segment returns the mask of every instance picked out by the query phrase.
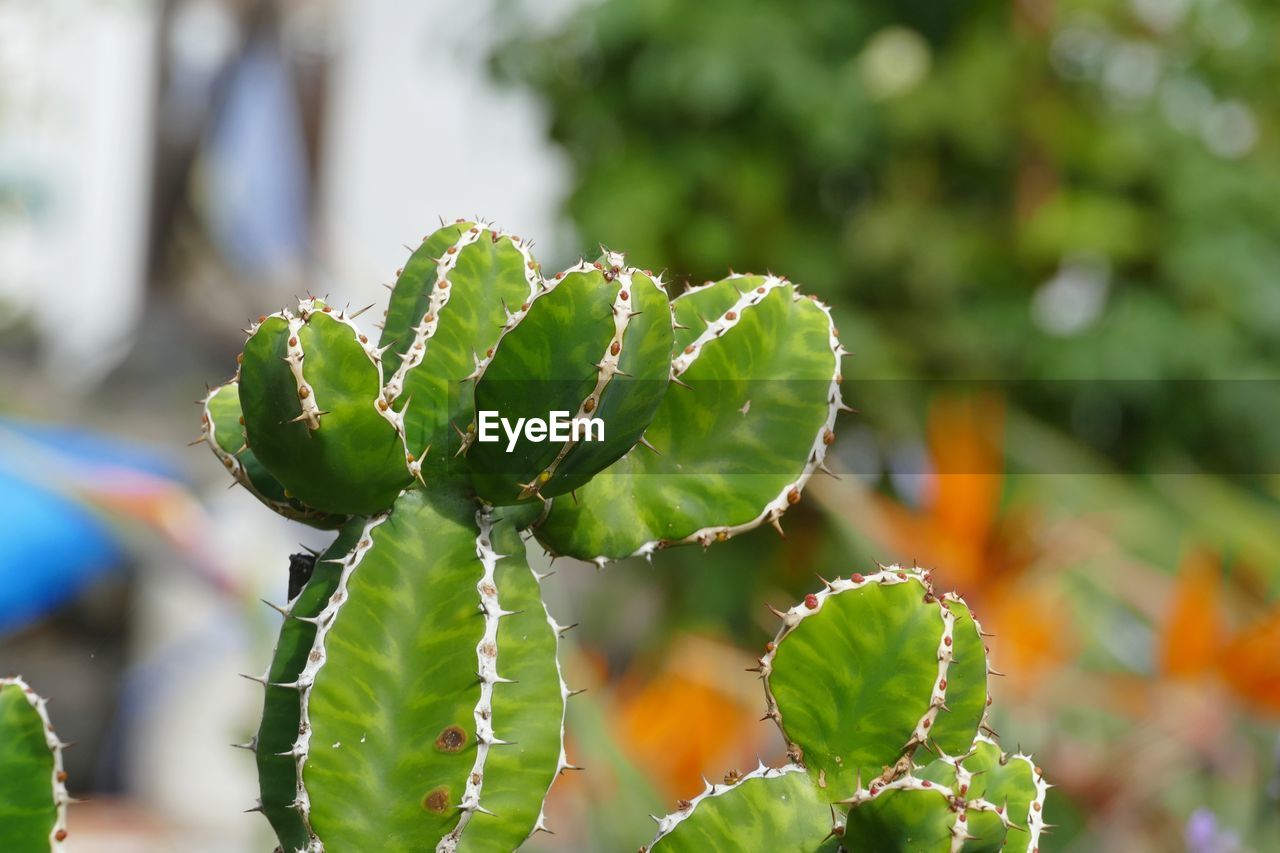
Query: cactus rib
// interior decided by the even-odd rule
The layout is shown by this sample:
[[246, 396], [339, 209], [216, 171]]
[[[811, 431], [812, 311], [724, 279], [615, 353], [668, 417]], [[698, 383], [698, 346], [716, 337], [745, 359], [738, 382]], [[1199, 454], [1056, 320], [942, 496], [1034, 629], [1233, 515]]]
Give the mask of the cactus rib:
[[[617, 271], [616, 278], [620, 285], [611, 310], [614, 331], [598, 363], [598, 372], [595, 384], [574, 413], [573, 418], [582, 418], [595, 411], [606, 388], [619, 372], [618, 365], [626, 331], [633, 315], [629, 299], [633, 278], [631, 270], [622, 268], [625, 262], [622, 256], [616, 253], [606, 253], [607, 262]], [[561, 463], [577, 443], [571, 435], [564, 443], [541, 475], [549, 479], [554, 476]], [[530, 483], [522, 490], [519, 497], [527, 498], [537, 490], [537, 483]]]
[[310, 743], [313, 730], [310, 717], [309, 701], [317, 676], [327, 660], [326, 638], [336, 622], [339, 611], [348, 599], [348, 587], [351, 577], [373, 545], [372, 532], [390, 518], [391, 512], [384, 512], [367, 520], [351, 552], [340, 560], [334, 560], [342, 566], [335, 589], [316, 619], [316, 629], [312, 649], [302, 670], [294, 683], [300, 694], [300, 720], [298, 736], [292, 750], [296, 765], [297, 787], [295, 806], [308, 833], [308, 853], [323, 853], [324, 846], [312, 827], [310, 798], [306, 787], [304, 773], [310, 752]]
[[426, 312], [414, 330], [413, 340], [404, 351], [404, 355], [392, 377], [383, 386], [383, 399], [389, 404], [395, 404], [403, 390], [406, 375], [421, 363], [430, 340], [435, 334], [439, 325], [441, 312], [448, 303], [453, 292], [448, 277], [458, 260], [462, 249], [479, 239], [484, 230], [491, 227], [491, 223], [481, 220], [462, 232], [454, 243], [437, 259], [435, 281], [430, 292]]
[[459, 841], [476, 811], [488, 811], [480, 804], [486, 763], [492, 745], [508, 743], [495, 737], [493, 714], [493, 684], [508, 681], [498, 674], [497, 665], [499, 656], [498, 629], [501, 617], [510, 614], [501, 607], [495, 573], [499, 555], [493, 550], [491, 510], [485, 508], [476, 512], [476, 519], [479, 529], [476, 539], [476, 554], [482, 566], [482, 574], [476, 585], [480, 603], [479, 608], [484, 620], [484, 630], [475, 649], [480, 690], [473, 714], [476, 736], [476, 753], [471, 773], [467, 776], [457, 826], [436, 845], [436, 853], [455, 853]]
[[541, 582], [547, 575], [540, 575], [530, 567], [530, 571], [539, 587], [539, 597], [545, 620], [555, 638], [555, 669], [562, 706], [559, 723], [560, 731], [560, 742], [555, 771], [545, 791], [534, 826], [525, 838], [526, 841], [538, 832], [551, 832], [546, 822], [545, 805], [556, 780], [565, 770], [576, 769], [568, 760], [565, 744], [565, 732], [569, 699], [573, 694], [565, 680], [560, 658], [561, 641], [564, 633], [570, 626], [562, 626], [551, 614], [541, 590]]
[[0, 777], [0, 849], [37, 849], [46, 841], [51, 852], [60, 853], [67, 835], [67, 806], [71, 801], [65, 783], [67, 778], [63, 763], [63, 743], [55, 732], [47, 710], [47, 700], [35, 693], [21, 676], [0, 677], [0, 767], [5, 771]]

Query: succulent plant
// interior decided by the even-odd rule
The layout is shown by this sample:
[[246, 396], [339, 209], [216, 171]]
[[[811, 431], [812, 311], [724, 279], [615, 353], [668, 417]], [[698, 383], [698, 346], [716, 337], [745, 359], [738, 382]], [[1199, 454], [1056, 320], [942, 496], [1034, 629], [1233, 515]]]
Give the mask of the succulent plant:
[[0, 678], [0, 850], [17, 851], [62, 850], [67, 834], [66, 809], [69, 802], [62, 753], [64, 746], [55, 732], [47, 712], [46, 700], [35, 693], [21, 677]]
[[562, 742], [568, 696], [556, 658], [561, 627], [541, 606], [539, 579], [524, 558], [526, 536], [553, 553], [603, 563], [683, 543], [708, 544], [780, 519], [822, 463], [840, 409], [840, 348], [827, 307], [802, 295], [784, 277], [735, 274], [669, 299], [661, 275], [631, 268], [613, 251], [545, 278], [525, 242], [482, 221], [458, 220], [427, 236], [398, 273], [377, 344], [355, 322], [357, 315], [314, 298], [251, 323], [235, 377], [204, 398], [203, 438], [234, 478], [272, 511], [338, 534], [323, 554], [291, 562], [292, 588], [272, 663], [257, 680], [266, 690], [262, 723], [252, 742], [260, 777], [260, 804], [285, 850], [511, 850], [546, 825], [541, 805], [556, 775], [571, 768]]
[[[914, 853], [973, 853], [999, 850], [1036, 851], [1045, 825], [1043, 811], [1048, 784], [1029, 756], [1004, 754], [986, 723], [988, 665], [981, 627], [959, 596], [935, 593], [927, 572], [894, 566], [835, 580], [780, 615], [782, 626], [755, 668], [763, 682], [768, 718], [778, 724], [793, 764], [773, 770], [762, 766], [744, 776], [734, 772], [658, 821], [659, 831], [647, 850], [910, 851]], [[935, 757], [924, 765], [916, 763], [922, 747]]]

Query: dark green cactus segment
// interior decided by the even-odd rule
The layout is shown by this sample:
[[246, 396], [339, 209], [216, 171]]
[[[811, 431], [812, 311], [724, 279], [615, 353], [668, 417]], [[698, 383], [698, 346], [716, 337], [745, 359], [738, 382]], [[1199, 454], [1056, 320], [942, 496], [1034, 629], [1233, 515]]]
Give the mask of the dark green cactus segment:
[[675, 317], [695, 313], [681, 302], [706, 300], [719, 307], [730, 290], [740, 295], [727, 311], [705, 322], [692, 320], [702, 331], [679, 351], [672, 365], [672, 376], [690, 387], [669, 388], [644, 435], [656, 452], [639, 445], [577, 491], [577, 500], [557, 500], [535, 534], [551, 552], [601, 563], [682, 543], [708, 544], [777, 520], [798, 499], [806, 481], [822, 464], [837, 412], [844, 407], [838, 388], [840, 347], [826, 307], [798, 295], [789, 283], [774, 277], [739, 276], [675, 299]]
[[988, 661], [981, 629], [963, 599], [950, 592], [942, 597], [943, 604], [953, 615], [953, 658], [948, 667], [946, 694], [947, 711], [938, 714], [929, 732], [928, 741], [931, 747], [945, 755], [956, 756], [966, 754], [985, 720], [988, 703]]
[[[501, 619], [497, 631], [498, 668], [504, 681], [494, 690], [491, 703], [495, 743], [488, 753], [477, 788], [481, 809], [466, 813], [469, 822], [457, 829], [456, 850], [501, 853], [516, 849], [535, 829], [546, 829], [542, 812], [543, 801], [557, 774], [568, 765], [563, 750], [564, 710], [568, 691], [561, 678], [556, 653], [560, 626], [547, 614], [542, 603], [538, 577], [528, 565], [516, 521], [524, 507], [494, 509], [489, 536], [496, 561], [494, 574], [502, 609], [510, 614]], [[453, 850], [449, 836], [440, 849]]]
[[55, 733], [47, 713], [45, 700], [34, 693], [21, 678], [0, 678], [0, 850], [24, 851], [61, 850], [67, 834], [66, 809], [69, 799], [65, 785], [62, 758], [63, 745]]
[[297, 765], [292, 753], [298, 734], [301, 717], [300, 689], [297, 684], [313, 646], [317, 628], [315, 621], [338, 587], [341, 571], [340, 561], [354, 549], [364, 530], [366, 519], [349, 521], [330, 546], [317, 559], [311, 577], [297, 597], [283, 608], [286, 612], [271, 664], [265, 676], [258, 678], [265, 686], [263, 717], [256, 737], [246, 746], [254, 751], [259, 775], [261, 809], [274, 829], [283, 850], [305, 849], [308, 842], [308, 833], [297, 807], [298, 785]]
[[379, 345], [383, 352], [383, 367], [388, 378], [398, 370], [403, 354], [415, 343], [413, 328], [419, 324], [425, 314], [437, 277], [437, 262], [468, 228], [475, 224], [462, 219], [441, 228], [426, 236], [399, 271], [389, 300]]
[[[908, 766], [911, 751], [930, 740], [932, 729], [951, 697], [955, 617], [933, 592], [924, 573], [891, 568], [869, 575], [837, 579], [783, 614], [783, 624], [770, 650], [760, 661], [770, 719], [778, 723], [794, 757], [804, 762], [834, 800], [851, 796], [862, 778], [876, 776], [887, 766]], [[832, 660], [842, 661], [842, 668], [832, 671]]]
[[621, 255], [605, 254], [618, 289], [614, 311], [618, 322], [614, 337], [600, 358], [596, 387], [575, 413], [578, 417], [596, 416], [605, 423], [606, 441], [570, 442], [563, 446], [549, 467], [553, 474], [551, 490], [543, 490], [544, 495], [562, 494], [577, 488], [614, 462], [640, 440], [668, 388], [670, 369], [668, 357], [672, 344], [673, 329], [668, 298], [660, 283], [647, 273], [625, 268]]
[[382, 404], [382, 373], [379, 354], [354, 324], [320, 302], [308, 299], [299, 305], [298, 315], [277, 314], [256, 325], [244, 348], [239, 389], [248, 443], [265, 466], [296, 499], [325, 512], [362, 515], [385, 510], [418, 472], [420, 451], [412, 454], [405, 444], [400, 416]]
[[935, 761], [925, 772], [907, 775], [888, 783], [874, 783], [868, 788], [860, 788], [847, 803], [850, 807], [846, 822], [843, 842], [847, 849], [884, 851], [888, 853], [993, 853], [1001, 848], [1005, 835], [1005, 824], [992, 803], [963, 794], [970, 781], [966, 775]]
[[973, 745], [973, 751], [962, 763], [963, 769], [972, 775], [973, 796], [979, 796], [1003, 810], [1009, 822], [1004, 848], [1012, 853], [1027, 853], [1038, 849], [1040, 838], [1045, 826], [1044, 809], [1045, 797], [1050, 786], [1044, 781], [1043, 773], [1030, 756], [1023, 754], [1005, 755], [995, 741], [981, 734]]
[[287, 495], [284, 488], [276, 478], [269, 473], [246, 443], [239, 397], [239, 382], [235, 379], [211, 390], [205, 398], [202, 419], [202, 437], [232, 477], [262, 503], [280, 515], [320, 529], [334, 529], [341, 526], [348, 517], [344, 515], [334, 515], [316, 510]]
[[[387, 374], [384, 397], [402, 412], [409, 447], [433, 447], [428, 465], [429, 475], [450, 467], [461, 444], [460, 431], [474, 420], [473, 379], [481, 361], [489, 356], [504, 328], [517, 323], [543, 283], [527, 243], [490, 229], [485, 222], [465, 223], [444, 230], [444, 234], [457, 234], [453, 242], [440, 247], [427, 284], [429, 291], [420, 306], [421, 310], [404, 331], [409, 340], [396, 370]], [[432, 252], [438, 235], [431, 235]]]
[[450, 832], [457, 824], [478, 748], [474, 711], [488, 681], [477, 677], [476, 647], [488, 620], [477, 617], [477, 583], [481, 574], [473, 506], [460, 498], [415, 490], [403, 493], [390, 514], [371, 519], [342, 568], [342, 580], [320, 617], [321, 628], [299, 681], [303, 689], [303, 717], [295, 752], [303, 781], [299, 793], [302, 815], [322, 843], [330, 850], [363, 850], [373, 838], [387, 851], [419, 850]]
[[795, 765], [774, 769], [761, 766], [746, 776], [729, 775], [724, 784], [711, 784], [693, 801], [682, 802], [677, 811], [658, 820], [659, 831], [650, 846], [640, 850], [658, 853], [702, 853], [719, 850], [766, 850], [781, 853], [812, 853], [839, 850], [839, 825], [833, 822], [833, 811], [803, 768]]
[[500, 337], [492, 357], [483, 362], [474, 393], [477, 412], [493, 412], [515, 425], [520, 419], [549, 421], [552, 412], [562, 412], [564, 420], [602, 419], [603, 429], [589, 435], [583, 428], [576, 442], [567, 436], [559, 440], [532, 440], [523, 432], [513, 446], [504, 438], [487, 442], [483, 421], [468, 439], [466, 458], [479, 496], [500, 505], [562, 494], [584, 483], [592, 474], [627, 451], [641, 435], [666, 386], [672, 329], [664, 292], [648, 277], [623, 268], [620, 256], [609, 256], [611, 263], [582, 264], [553, 278], [532, 302], [527, 312]]

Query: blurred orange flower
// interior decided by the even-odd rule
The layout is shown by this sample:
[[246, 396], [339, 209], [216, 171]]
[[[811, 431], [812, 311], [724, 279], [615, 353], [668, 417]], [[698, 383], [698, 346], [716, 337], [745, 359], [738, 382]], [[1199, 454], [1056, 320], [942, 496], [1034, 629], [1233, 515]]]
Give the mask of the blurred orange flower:
[[671, 647], [658, 673], [647, 677], [633, 670], [617, 686], [618, 710], [616, 721], [618, 740], [630, 756], [669, 797], [687, 797], [703, 788], [702, 776], [718, 776], [727, 770], [755, 765], [758, 746], [767, 730], [759, 721], [765, 704], [758, 683], [742, 671], [756, 663], [746, 652], [711, 639], [689, 636]]

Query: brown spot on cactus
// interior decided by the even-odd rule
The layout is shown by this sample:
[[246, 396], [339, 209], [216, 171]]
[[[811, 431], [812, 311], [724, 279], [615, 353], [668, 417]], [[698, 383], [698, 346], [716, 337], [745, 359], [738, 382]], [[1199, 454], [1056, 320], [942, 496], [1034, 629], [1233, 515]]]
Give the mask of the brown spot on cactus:
[[265, 315], [260, 315], [257, 321], [260, 324], [265, 323], [265, 322], [267, 318]]
[[725, 785], [736, 785], [741, 781], [742, 775], [739, 770], [733, 769], [724, 774], [723, 780]]
[[459, 753], [467, 743], [467, 734], [462, 728], [456, 725], [450, 725], [442, 730], [434, 743], [438, 751], [449, 753]]
[[801, 494], [798, 488], [793, 488], [788, 492], [787, 499], [789, 504], [794, 505], [798, 503], [801, 498]]
[[688, 800], [682, 799], [677, 802], [677, 810], [683, 812], [690, 810], [692, 807], [692, 803]]
[[684, 350], [684, 354], [692, 354], [695, 350], [694, 345], [690, 344]]
[[629, 300], [629, 294], [626, 290], [622, 290], [619, 294], [619, 298], [624, 301]]
[[851, 582], [859, 584], [863, 583], [865, 579], [863, 575], [859, 573], [853, 573], [850, 577]]
[[60, 829], [56, 832], [55, 837], [58, 842], [61, 842], [66, 840], [68, 836], [68, 832], [64, 829]]
[[766, 293], [766, 288], [762, 286], [761, 286], [757, 288], [757, 293], [762, 294]]
[[620, 353], [621, 345], [620, 341], [614, 341], [610, 347], [610, 351], [611, 355], [616, 356]]
[[819, 603], [818, 597], [812, 593], [805, 596], [804, 602], [806, 607], [811, 610], [816, 609]]
[[826, 445], [831, 445], [834, 441], [835, 437], [833, 432], [829, 429], [824, 431], [823, 438], [823, 443]]
[[522, 311], [528, 311], [531, 303], [525, 302], [521, 304], [520, 309]]
[[944, 678], [939, 681], [938, 686], [940, 690], [945, 690], [947, 686], [947, 682], [945, 678]]
[[725, 319], [728, 321], [733, 321], [737, 319], [737, 314], [733, 311], [728, 311], [725, 315]]
[[363, 334], [359, 334], [358, 338], [362, 344], [368, 344], [368, 337]]
[[324, 305], [322, 309], [323, 313], [330, 313], [332, 312], [332, 308], [328, 305]]
[[943, 641], [945, 646], [952, 646], [952, 639], [950, 636], [946, 636]]
[[422, 804], [425, 810], [438, 814], [443, 814], [447, 812], [450, 804], [449, 791], [446, 786], [440, 786], [430, 791], [424, 796]]
[[377, 406], [380, 411], [385, 411], [389, 408], [389, 404], [385, 398], [380, 398], [377, 402]]
[[776, 644], [772, 641], [768, 641], [765, 646], [767, 652], [773, 652], [776, 648]]
[[300, 398], [305, 399], [310, 396], [310, 390], [308, 386], [303, 386], [298, 389], [298, 394]]
[[563, 277], [563, 272], [559, 272], [561, 273], [556, 273], [555, 277], [554, 275], [555, 280], [561, 280]]
[[58, 771], [57, 776], [57, 781], [61, 783], [65, 783], [68, 777], [66, 771]]
[[443, 290], [447, 290], [450, 286], [450, 282], [446, 279], [441, 279], [437, 285], [439, 289]]
[[603, 270], [603, 265], [599, 262], [598, 261], [593, 264], [593, 267], [597, 270]]
[[921, 783], [922, 787], [927, 788], [932, 788], [932, 783], [928, 780], [923, 780]]
[[457, 250], [456, 246], [451, 246], [446, 249], [447, 254], [455, 254]]
[[597, 405], [594, 397], [588, 397], [583, 404], [583, 408], [584, 412], [589, 413], [593, 411]]
[[294, 336], [289, 338], [288, 345], [294, 347], [298, 345], [298, 340], [296, 336]]

